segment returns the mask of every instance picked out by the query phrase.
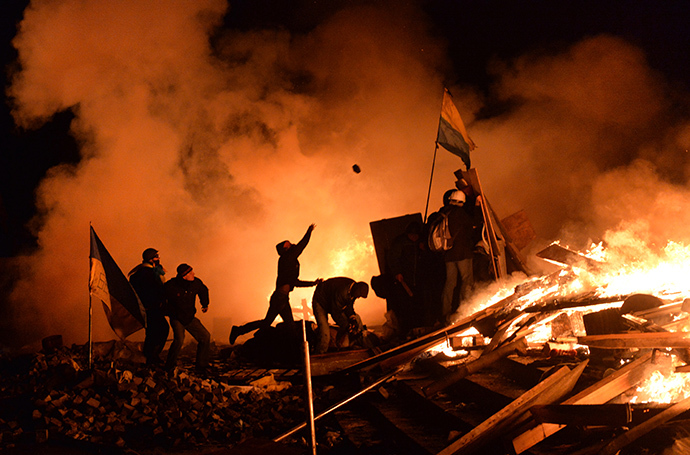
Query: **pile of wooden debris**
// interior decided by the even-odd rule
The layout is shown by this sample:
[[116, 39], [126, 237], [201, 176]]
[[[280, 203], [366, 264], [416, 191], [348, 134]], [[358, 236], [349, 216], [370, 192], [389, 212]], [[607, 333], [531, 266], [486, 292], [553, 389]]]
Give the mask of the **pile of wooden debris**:
[[[512, 293], [455, 323], [398, 347], [347, 367], [344, 372], [383, 372], [403, 366], [392, 389], [405, 395], [402, 402], [416, 409], [435, 407], [445, 417], [435, 418], [425, 414], [421, 422], [399, 426], [401, 433], [412, 434], [429, 422], [444, 428], [434, 440], [434, 427], [427, 427], [415, 441], [420, 453], [457, 454], [481, 453], [486, 454], [644, 454], [680, 453], [690, 447], [688, 412], [690, 405], [690, 378], [686, 379], [690, 357], [690, 333], [685, 329], [690, 323], [690, 301], [681, 293], [667, 293], [668, 299], [646, 294], [610, 295], [598, 288], [582, 286], [581, 270], [565, 268], [550, 275], [529, 280], [514, 288]], [[392, 411], [380, 402], [371, 405], [390, 415]], [[452, 349], [462, 355], [448, 356]], [[388, 423], [402, 420], [391, 416]], [[563, 254], [563, 248], [553, 248], [559, 254]], [[590, 260], [586, 267], [597, 267]]]

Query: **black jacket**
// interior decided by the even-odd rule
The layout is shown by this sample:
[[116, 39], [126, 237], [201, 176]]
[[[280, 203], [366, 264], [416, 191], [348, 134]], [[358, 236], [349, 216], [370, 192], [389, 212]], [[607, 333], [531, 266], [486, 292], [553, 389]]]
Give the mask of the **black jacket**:
[[472, 258], [474, 247], [481, 238], [481, 229], [483, 225], [483, 217], [480, 209], [474, 206], [457, 206], [449, 205], [447, 211], [450, 232], [453, 239], [453, 247], [445, 252], [444, 257], [445, 262], [453, 262], [462, 260]]
[[207, 287], [200, 279], [195, 277], [193, 281], [186, 280], [180, 277], [175, 277], [165, 283], [164, 287], [166, 300], [166, 313], [171, 319], [175, 319], [185, 325], [189, 324], [194, 319], [196, 312], [196, 296], [198, 295], [202, 308], [207, 308], [209, 305], [209, 292]]
[[313, 298], [313, 303], [318, 304], [328, 313], [335, 316], [342, 315], [349, 318], [355, 315], [354, 306], [355, 301], [350, 292], [355, 280], [345, 277], [330, 278], [317, 285]]
[[165, 299], [163, 287], [164, 286], [160, 276], [152, 266], [143, 265], [137, 268], [129, 278], [130, 283], [141, 301], [147, 313], [154, 312], [160, 312], [164, 303]]
[[299, 279], [300, 265], [298, 258], [306, 247], [310, 239], [311, 234], [311, 230], [307, 230], [302, 239], [280, 255], [278, 265], [276, 284], [276, 289], [284, 285], [290, 285], [290, 292], [296, 287], [307, 287], [314, 286], [315, 282], [311, 281], [303, 281]]

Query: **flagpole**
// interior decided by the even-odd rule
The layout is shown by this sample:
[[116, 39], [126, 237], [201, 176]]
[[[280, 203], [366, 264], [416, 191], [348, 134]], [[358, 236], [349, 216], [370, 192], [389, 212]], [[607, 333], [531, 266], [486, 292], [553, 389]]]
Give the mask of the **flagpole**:
[[438, 148], [438, 143], [436, 142], [432, 164], [431, 172], [430, 177], [430, 181], [428, 191], [426, 204], [424, 217], [423, 221], [426, 225], [429, 203], [432, 184], [435, 166], [435, 162]]
[[[89, 370], [93, 369], [92, 368], [92, 305], [91, 282], [91, 273], [89, 273], [88, 293], [89, 297], [89, 316], [88, 339], [88, 360]], [[89, 270], [91, 270], [91, 255], [89, 255]], [[90, 229], [92, 229], [91, 222], [90, 224]], [[90, 237], [91, 240], [91, 234]]]

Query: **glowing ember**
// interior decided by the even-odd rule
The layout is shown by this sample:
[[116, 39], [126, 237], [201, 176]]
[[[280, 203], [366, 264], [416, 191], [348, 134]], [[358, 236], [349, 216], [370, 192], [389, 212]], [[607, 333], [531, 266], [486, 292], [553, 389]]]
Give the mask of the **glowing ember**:
[[[637, 394], [629, 400], [632, 403], [672, 403], [680, 401], [690, 396], [690, 375], [683, 373], [675, 373], [672, 367], [655, 371], [644, 381], [636, 389]], [[682, 363], [673, 355], [673, 366], [682, 365]]]

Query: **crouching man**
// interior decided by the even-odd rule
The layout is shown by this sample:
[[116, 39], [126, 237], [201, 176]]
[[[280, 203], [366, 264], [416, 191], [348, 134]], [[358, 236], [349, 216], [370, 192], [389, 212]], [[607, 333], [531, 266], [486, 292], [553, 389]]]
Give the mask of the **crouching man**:
[[185, 331], [189, 332], [198, 343], [196, 355], [196, 370], [203, 371], [209, 366], [210, 348], [210, 333], [196, 316], [196, 300], [198, 296], [202, 312], [207, 312], [209, 304], [209, 291], [207, 287], [200, 279], [195, 277], [192, 267], [186, 264], [180, 264], [177, 269], [177, 276], [165, 283], [164, 287], [166, 299], [166, 311], [169, 317], [174, 336], [173, 342], [169, 349], [165, 367], [171, 371], [176, 365], [177, 358], [184, 343]]
[[354, 310], [354, 303], [357, 298], [364, 298], [368, 297], [369, 285], [365, 282], [358, 282], [346, 277], [334, 277], [326, 280], [317, 285], [312, 300], [312, 307], [317, 323], [317, 343], [315, 351], [319, 355], [327, 351], [330, 340], [330, 329], [328, 321], [329, 313], [338, 327], [338, 338], [347, 335], [358, 335], [362, 330], [362, 322]]

